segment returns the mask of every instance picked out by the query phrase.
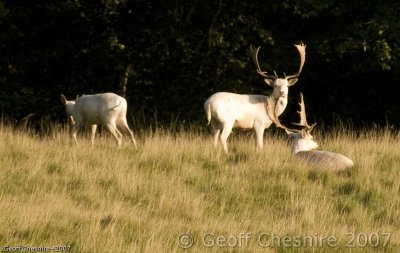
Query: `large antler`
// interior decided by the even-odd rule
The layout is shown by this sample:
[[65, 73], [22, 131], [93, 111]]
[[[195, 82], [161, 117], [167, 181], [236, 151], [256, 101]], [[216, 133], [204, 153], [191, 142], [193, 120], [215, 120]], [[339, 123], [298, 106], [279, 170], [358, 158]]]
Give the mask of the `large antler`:
[[258, 54], [260, 47], [254, 48], [251, 44], [250, 47], [250, 53], [253, 60], [257, 68], [257, 73], [262, 76], [268, 79], [276, 80], [278, 77], [275, 72], [275, 75], [267, 75], [267, 73], [266, 71], [262, 71], [259, 64], [258, 59]]
[[298, 123], [293, 123], [294, 125], [303, 126], [302, 130], [292, 129], [288, 128], [280, 123], [279, 119], [276, 115], [275, 110], [277, 102], [277, 99], [274, 98], [270, 96], [267, 99], [267, 114], [268, 116], [271, 120], [277, 127], [282, 128], [288, 131], [293, 132], [300, 132], [304, 130], [308, 131], [309, 132], [313, 129], [316, 124], [316, 123], [312, 124], [311, 126], [307, 123], [305, 107], [304, 101], [302, 92], [301, 94], [300, 92], [300, 98], [301, 102], [299, 103], [300, 107], [300, 111], [298, 111], [298, 112], [300, 116], [300, 122]]
[[295, 74], [287, 76], [286, 77], [287, 80], [293, 79], [299, 77], [300, 74], [304, 65], [306, 52], [305, 53], [306, 46], [301, 42], [300, 44], [296, 44], [294, 45], [297, 49], [299, 53], [300, 57], [300, 65], [299, 70]]
[[298, 123], [292, 123], [295, 125], [301, 126], [305, 128], [310, 131], [311, 131], [316, 124], [316, 123], [310, 126], [307, 122], [307, 120], [305, 106], [303, 95], [304, 94], [300, 93], [300, 100], [301, 100], [299, 104], [300, 106], [300, 111], [297, 112], [300, 114], [300, 122]]

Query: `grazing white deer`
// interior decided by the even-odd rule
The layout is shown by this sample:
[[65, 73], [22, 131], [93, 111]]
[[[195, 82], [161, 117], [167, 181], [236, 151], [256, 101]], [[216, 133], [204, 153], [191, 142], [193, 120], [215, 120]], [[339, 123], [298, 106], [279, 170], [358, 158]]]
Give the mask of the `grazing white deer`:
[[[256, 136], [257, 148], [263, 149], [263, 138], [264, 130], [269, 127], [272, 123], [266, 112], [267, 96], [261, 95], [253, 95], [239, 94], [224, 92], [219, 92], [214, 94], [205, 101], [204, 107], [208, 122], [212, 127], [214, 135], [214, 146], [217, 146], [218, 137], [226, 154], [228, 152], [227, 139], [233, 128], [254, 129]], [[288, 102], [288, 88], [296, 83], [301, 72], [305, 61], [305, 44], [295, 45], [300, 55], [300, 66], [297, 73], [280, 78], [276, 75], [268, 75], [266, 71], [261, 70], [258, 60], [258, 54], [260, 47], [256, 48], [250, 47], [250, 53], [257, 68], [257, 73], [263, 77], [266, 83], [274, 89], [270, 96], [278, 100], [276, 108], [276, 113], [278, 116], [282, 114], [286, 107]]]
[[118, 146], [121, 146], [122, 139], [122, 135], [116, 126], [129, 133], [132, 142], [136, 149], [136, 141], [133, 134], [128, 125], [126, 120], [127, 104], [126, 100], [124, 98], [113, 93], [101, 93], [103, 94], [85, 95], [76, 99], [75, 101], [68, 101], [63, 94], [61, 97], [61, 101], [65, 106], [66, 111], [73, 127], [72, 132], [72, 136], [76, 144], [78, 144], [76, 136], [80, 126], [83, 124], [87, 124], [91, 125], [91, 143], [94, 144], [95, 133], [98, 124], [106, 126], [116, 140]]
[[314, 150], [318, 147], [318, 144], [314, 141], [312, 136], [310, 133], [316, 124], [316, 123], [310, 126], [307, 122], [306, 117], [305, 106], [302, 93], [301, 96], [300, 109], [300, 122], [294, 125], [302, 126], [301, 130], [294, 129], [290, 129], [282, 125], [279, 120], [276, 114], [274, 109], [277, 105], [277, 101], [272, 98], [268, 98], [268, 102], [267, 109], [270, 119], [274, 122], [276, 126], [285, 130], [287, 134], [293, 138], [292, 150], [292, 154], [295, 156], [305, 160], [318, 167], [331, 169], [338, 170], [344, 169], [350, 167], [354, 165], [353, 161], [349, 158], [341, 154], [327, 151]]

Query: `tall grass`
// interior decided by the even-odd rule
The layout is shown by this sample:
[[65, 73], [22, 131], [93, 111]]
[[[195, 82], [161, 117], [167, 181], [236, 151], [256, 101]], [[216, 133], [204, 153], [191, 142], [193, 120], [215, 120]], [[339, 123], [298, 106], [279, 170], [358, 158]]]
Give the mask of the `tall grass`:
[[[162, 130], [141, 133], [138, 139], [139, 148], [135, 150], [125, 137], [122, 148], [116, 148], [113, 139], [106, 134], [97, 138], [93, 147], [88, 138], [80, 135], [80, 147], [75, 146], [64, 128], [55, 127], [45, 136], [39, 136], [2, 124], [0, 130], [0, 246], [46, 246], [69, 245], [72, 252], [325, 252], [400, 252], [400, 137], [385, 130], [377, 129], [359, 133], [342, 129], [324, 135], [320, 132], [315, 136], [323, 148], [345, 154], [353, 159], [356, 165], [347, 171], [335, 172], [312, 167], [291, 157], [289, 144], [286, 137], [266, 132], [265, 149], [257, 152], [252, 134], [234, 134], [230, 138], [230, 155], [225, 155], [220, 148], [213, 149], [211, 136], [197, 130], [174, 133]], [[327, 244], [326, 237], [336, 238], [336, 244]]]

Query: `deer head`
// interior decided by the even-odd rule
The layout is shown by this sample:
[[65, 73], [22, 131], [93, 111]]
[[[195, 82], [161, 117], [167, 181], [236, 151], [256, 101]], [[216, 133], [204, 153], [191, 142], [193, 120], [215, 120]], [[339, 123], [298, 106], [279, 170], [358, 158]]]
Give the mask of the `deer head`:
[[282, 97], [286, 97], [288, 93], [288, 88], [296, 83], [304, 65], [306, 52], [305, 51], [306, 46], [302, 43], [298, 44], [299, 45], [294, 45], [297, 49], [299, 53], [300, 57], [300, 66], [298, 70], [295, 74], [289, 75], [284, 74], [283, 78], [278, 77], [278, 76], [274, 70], [274, 75], [270, 75], [265, 71], [261, 70], [260, 65], [258, 59], [258, 53], [261, 47], [255, 48], [251, 45], [250, 48], [250, 53], [253, 60], [255, 64], [257, 69], [257, 73], [263, 77], [265, 82], [270, 86], [274, 88], [273, 94], [272, 94], [275, 98]]
[[272, 122], [274, 122], [276, 126], [285, 130], [288, 135], [295, 139], [294, 140], [293, 153], [297, 153], [299, 151], [308, 151], [317, 148], [318, 144], [313, 140], [311, 133], [312, 129], [315, 127], [316, 123], [310, 125], [307, 123], [305, 107], [304, 99], [302, 94], [300, 94], [300, 98], [301, 102], [299, 103], [300, 107], [300, 111], [298, 111], [300, 118], [300, 123], [293, 123], [294, 125], [301, 126], [301, 129], [292, 129], [285, 127], [287, 126], [282, 125], [275, 113], [275, 108], [277, 104], [277, 100], [272, 97], [267, 97], [267, 113]]

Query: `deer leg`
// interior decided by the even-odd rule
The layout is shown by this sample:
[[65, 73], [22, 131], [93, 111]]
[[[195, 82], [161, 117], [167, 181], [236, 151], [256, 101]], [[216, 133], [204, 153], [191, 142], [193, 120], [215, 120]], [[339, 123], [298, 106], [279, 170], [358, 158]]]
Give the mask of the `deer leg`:
[[80, 122], [76, 121], [75, 124], [72, 125], [72, 137], [74, 140], [77, 146], [78, 146], [77, 136], [77, 132], [78, 132], [80, 126]]
[[225, 125], [222, 131], [220, 136], [220, 140], [222, 144], [224, 152], [227, 153], [228, 153], [227, 140], [227, 139], [229, 136], [232, 130], [233, 125]]
[[131, 141], [135, 148], [137, 148], [137, 144], [132, 131], [130, 129], [126, 121], [122, 120], [119, 125], [126, 131], [129, 133]]
[[113, 135], [117, 142], [118, 147], [122, 146], [121, 145], [122, 140], [120, 139], [122, 139], [122, 135], [118, 130], [115, 125], [116, 124], [109, 123], [107, 124], [106, 125], [106, 126], [112, 135]]
[[260, 151], [263, 147], [263, 140], [264, 128], [259, 126], [255, 126], [256, 141], [257, 147]]
[[95, 134], [97, 129], [97, 125], [95, 124], [94, 123], [91, 127], [91, 144], [94, 145]]
[[221, 131], [219, 124], [214, 120], [212, 118], [211, 123], [211, 125], [214, 137], [214, 147], [217, 147], [218, 143], [218, 139], [220, 135]]
[[214, 131], [213, 129], [214, 135], [214, 147], [217, 147], [218, 143], [218, 139], [221, 131], [219, 130], [221, 129], [215, 129]]

